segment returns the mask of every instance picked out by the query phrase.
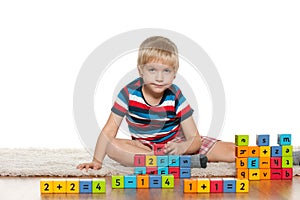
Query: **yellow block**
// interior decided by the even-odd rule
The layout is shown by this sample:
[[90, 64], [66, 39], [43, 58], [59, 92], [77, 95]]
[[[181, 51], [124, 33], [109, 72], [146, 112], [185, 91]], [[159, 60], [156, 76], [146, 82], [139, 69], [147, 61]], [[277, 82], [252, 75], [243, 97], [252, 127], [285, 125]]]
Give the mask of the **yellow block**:
[[41, 179], [40, 182], [40, 192], [43, 193], [53, 193], [53, 179]]
[[66, 192], [69, 193], [73, 193], [78, 194], [79, 192], [79, 184], [80, 180], [76, 178], [70, 178], [72, 179], [67, 179]]
[[236, 193], [245, 193], [249, 192], [249, 180], [243, 179], [237, 179], [236, 182]]
[[271, 149], [270, 146], [260, 146], [260, 157], [270, 157], [271, 153]]
[[146, 158], [146, 166], [157, 166], [157, 157], [154, 155], [147, 155]]
[[249, 180], [260, 180], [260, 169], [249, 169]]
[[67, 191], [67, 186], [66, 188], [67, 183], [67, 180], [65, 179], [53, 179], [53, 193], [66, 193]]
[[197, 179], [184, 179], [184, 193], [197, 193]]
[[206, 178], [199, 178], [197, 181], [197, 192], [200, 193], [210, 193], [210, 179]]

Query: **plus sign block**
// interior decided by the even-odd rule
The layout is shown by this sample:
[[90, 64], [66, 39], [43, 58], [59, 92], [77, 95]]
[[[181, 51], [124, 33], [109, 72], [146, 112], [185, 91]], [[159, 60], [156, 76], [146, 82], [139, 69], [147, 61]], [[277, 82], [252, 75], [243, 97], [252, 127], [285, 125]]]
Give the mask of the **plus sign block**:
[[197, 192], [200, 193], [210, 193], [211, 189], [210, 191], [210, 179], [206, 178], [199, 178], [197, 182]]
[[66, 185], [66, 179], [54, 179], [53, 182], [53, 193], [65, 193], [67, 192]]

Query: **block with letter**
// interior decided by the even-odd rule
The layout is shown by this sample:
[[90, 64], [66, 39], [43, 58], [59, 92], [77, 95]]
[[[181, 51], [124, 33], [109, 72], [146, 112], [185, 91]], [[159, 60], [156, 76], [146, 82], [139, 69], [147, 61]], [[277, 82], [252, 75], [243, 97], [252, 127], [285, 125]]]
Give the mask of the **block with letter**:
[[191, 168], [191, 156], [189, 155], [183, 155], [181, 156], [180, 157], [180, 167], [183, 168]]
[[92, 193], [96, 193], [94, 194], [101, 193], [106, 193], [106, 180], [103, 178], [93, 178], [92, 181]]
[[168, 170], [170, 175], [171, 173], [174, 177], [175, 178], [180, 178], [180, 168], [178, 167], [169, 167]]
[[249, 169], [249, 180], [260, 180], [260, 169]]
[[177, 155], [169, 155], [169, 167], [179, 167], [180, 165], [180, 159], [178, 158], [181, 158]]
[[260, 180], [270, 180], [271, 176], [270, 178], [270, 168], [268, 168], [262, 169], [264, 168], [260, 169]]
[[282, 157], [271, 157], [270, 160], [270, 167], [274, 169], [274, 168], [278, 168], [276, 169], [281, 168], [282, 168]]
[[134, 170], [134, 174], [137, 175], [142, 174], [146, 174], [146, 167], [135, 167]]
[[235, 135], [235, 145], [238, 146], [248, 146], [249, 144], [249, 135]]
[[248, 174], [249, 176], [249, 169], [245, 168], [237, 168], [236, 171], [236, 178], [239, 179], [248, 179], [249, 178]]
[[174, 188], [174, 176], [171, 174], [167, 175], [162, 175], [162, 187], [163, 189]]
[[184, 186], [184, 193], [197, 193], [197, 181], [199, 180], [195, 179], [185, 179], [183, 180]]
[[43, 193], [53, 193], [53, 179], [48, 179], [49, 178], [45, 179], [41, 179], [40, 182], [40, 192]]
[[53, 193], [66, 193], [67, 191], [66, 185], [67, 183], [66, 179], [60, 178], [58, 179], [54, 179], [53, 182]]
[[236, 179], [232, 178], [223, 178], [223, 192], [226, 193], [235, 193], [236, 191]]
[[282, 157], [282, 168], [293, 168], [293, 157]]
[[269, 146], [270, 136], [271, 135], [265, 134], [263, 135], [256, 135], [256, 142], [257, 146]]
[[285, 146], [282, 146], [282, 157], [292, 157], [293, 155], [293, 146], [289, 145]]
[[158, 174], [158, 168], [156, 167], [146, 167], [146, 174]]
[[292, 139], [291, 134], [278, 134], [278, 144], [281, 146], [291, 145]]
[[258, 169], [259, 167], [259, 158], [252, 157], [248, 157], [248, 162], [247, 160], [248, 164], [248, 168], [251, 169]]
[[154, 155], [158, 155], [156, 156], [160, 155], [164, 155], [165, 154], [164, 151], [164, 146], [166, 145], [162, 144], [154, 144]]
[[79, 184], [80, 180], [77, 178], [70, 178], [72, 179], [67, 179], [67, 193], [75, 193], [75, 194], [80, 192], [79, 189]]
[[168, 156], [157, 156], [157, 166], [160, 167], [167, 167], [169, 163], [169, 161]]
[[281, 157], [282, 155], [282, 146], [271, 146], [271, 157]]
[[211, 178], [210, 181], [210, 192], [213, 193], [222, 193], [223, 191], [223, 179], [221, 178]]
[[282, 179], [285, 180], [292, 180], [293, 176], [293, 168], [283, 168], [282, 171]]
[[236, 168], [244, 168], [244, 169], [248, 168], [248, 158], [236, 158]]
[[111, 178], [112, 178], [111, 180], [112, 188], [115, 189], [120, 189], [124, 188], [124, 176], [120, 175], [112, 175]]
[[190, 178], [191, 176], [191, 168], [180, 168], [180, 178]]
[[169, 174], [169, 168], [167, 167], [158, 167], [158, 174], [161, 175], [165, 175]]
[[271, 180], [280, 180], [282, 177], [282, 169], [271, 169], [271, 173], [270, 176]]
[[249, 192], [249, 180], [243, 179], [237, 179], [236, 182], [236, 192], [239, 193], [245, 193]]
[[210, 193], [210, 179], [206, 178], [199, 178], [197, 182], [197, 192], [200, 193]]
[[249, 150], [248, 146], [236, 146], [235, 151], [236, 157], [240, 158], [244, 158], [249, 156], [248, 151], [249, 151], [248, 148]]
[[249, 146], [248, 149], [248, 153], [249, 157], [259, 157], [260, 155], [260, 150], [259, 146]]

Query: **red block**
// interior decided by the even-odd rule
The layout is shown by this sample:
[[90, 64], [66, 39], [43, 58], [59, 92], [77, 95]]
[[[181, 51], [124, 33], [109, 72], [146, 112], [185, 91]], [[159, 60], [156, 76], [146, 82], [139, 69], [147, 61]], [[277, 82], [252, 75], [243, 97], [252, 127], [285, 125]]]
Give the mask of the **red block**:
[[144, 167], [145, 165], [145, 158], [146, 156], [141, 154], [137, 154], [135, 155], [134, 156], [134, 166], [137, 167]]
[[210, 192], [213, 193], [222, 193], [223, 191], [223, 180], [221, 179], [215, 178], [211, 178], [210, 181]]
[[146, 170], [146, 174], [150, 174], [148, 175], [153, 174], [158, 174], [158, 168], [156, 167], [147, 167]]
[[292, 180], [293, 176], [293, 168], [283, 168], [282, 171], [282, 179], [285, 180]]
[[282, 169], [271, 169], [271, 180], [280, 180], [282, 177]]
[[164, 149], [165, 145], [163, 144], [154, 144], [154, 155], [166, 155], [164, 153]]
[[271, 157], [270, 160], [270, 167], [273, 169], [278, 169], [282, 168], [282, 158], [280, 157]]
[[169, 169], [169, 174], [171, 174], [175, 177], [173, 178], [179, 178], [180, 176], [180, 168], [178, 167], [169, 167], [168, 171]]

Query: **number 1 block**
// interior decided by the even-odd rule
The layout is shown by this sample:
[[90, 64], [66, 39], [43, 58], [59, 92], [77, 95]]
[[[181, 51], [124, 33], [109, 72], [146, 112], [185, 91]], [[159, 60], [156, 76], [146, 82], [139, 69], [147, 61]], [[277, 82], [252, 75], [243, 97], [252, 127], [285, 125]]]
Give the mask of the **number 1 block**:
[[223, 180], [220, 178], [211, 178], [210, 181], [210, 192], [213, 193], [222, 193], [223, 191]]
[[197, 179], [185, 179], [183, 180], [184, 184], [184, 193], [197, 193]]

